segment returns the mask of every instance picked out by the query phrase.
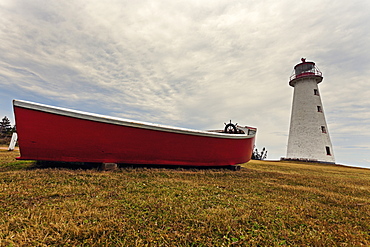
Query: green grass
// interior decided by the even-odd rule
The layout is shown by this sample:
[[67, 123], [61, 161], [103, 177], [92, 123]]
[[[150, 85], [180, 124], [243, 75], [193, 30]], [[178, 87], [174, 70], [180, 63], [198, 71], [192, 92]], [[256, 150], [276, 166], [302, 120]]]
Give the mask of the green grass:
[[37, 168], [34, 162], [23, 162], [12, 160], [20, 153], [14, 152], [0, 151], [0, 246], [282, 246], [353, 246], [370, 245], [370, 170], [330, 165], [255, 161], [244, 164], [240, 171], [221, 170], [121, 168], [113, 172], [105, 172], [92, 169]]

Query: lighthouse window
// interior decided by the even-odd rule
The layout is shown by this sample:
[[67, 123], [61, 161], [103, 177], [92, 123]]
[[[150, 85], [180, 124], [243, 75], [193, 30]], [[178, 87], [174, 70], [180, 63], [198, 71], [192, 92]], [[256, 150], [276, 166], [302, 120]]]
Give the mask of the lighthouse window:
[[317, 106], [317, 110], [318, 112], [322, 112], [322, 110], [321, 106]]
[[327, 133], [325, 126], [321, 126], [321, 129], [322, 133]]
[[314, 89], [314, 95], [318, 95], [317, 96], [319, 95], [318, 89]]
[[327, 155], [331, 155], [330, 148], [331, 147], [326, 146], [326, 153]]

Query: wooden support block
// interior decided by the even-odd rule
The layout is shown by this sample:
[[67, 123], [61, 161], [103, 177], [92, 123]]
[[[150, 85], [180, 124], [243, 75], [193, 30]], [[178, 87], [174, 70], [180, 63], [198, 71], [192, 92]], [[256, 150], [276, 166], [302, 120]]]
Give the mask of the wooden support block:
[[102, 163], [101, 168], [101, 169], [105, 171], [109, 171], [116, 170], [118, 167], [119, 166], [115, 163]]

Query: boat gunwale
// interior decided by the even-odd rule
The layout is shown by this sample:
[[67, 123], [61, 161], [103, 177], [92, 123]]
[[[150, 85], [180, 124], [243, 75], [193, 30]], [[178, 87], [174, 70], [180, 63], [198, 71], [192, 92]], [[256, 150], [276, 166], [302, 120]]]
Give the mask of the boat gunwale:
[[[181, 134], [211, 137], [219, 138], [234, 139], [247, 139], [255, 137], [255, 133], [250, 135], [246, 134], [235, 134], [223, 133], [190, 129], [178, 127], [164, 125], [121, 118], [92, 113], [76, 110], [53, 106], [22, 100], [18, 100], [14, 99], [13, 102], [13, 107], [19, 107], [58, 115], [91, 121], [116, 125], [137, 128], [159, 131]], [[249, 128], [252, 130], [257, 130], [254, 128]]]

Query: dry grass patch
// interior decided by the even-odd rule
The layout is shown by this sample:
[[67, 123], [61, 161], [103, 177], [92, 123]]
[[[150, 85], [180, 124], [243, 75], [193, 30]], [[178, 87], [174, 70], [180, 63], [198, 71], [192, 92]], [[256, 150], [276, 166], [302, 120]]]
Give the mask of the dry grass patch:
[[0, 149], [0, 172], [10, 170], [18, 170], [23, 169], [28, 167], [32, 167], [35, 163], [34, 161], [19, 161], [15, 158], [20, 156], [20, 154], [19, 150], [12, 151], [8, 151], [6, 146], [0, 146], [3, 149]]
[[103, 172], [93, 169], [31, 169], [27, 167], [20, 170], [7, 166], [5, 161], [0, 167], [6, 167], [0, 174], [0, 246], [185, 246], [247, 246], [310, 245], [333, 246], [347, 245], [351, 246], [370, 245], [369, 231], [370, 227], [370, 170], [314, 164], [305, 164], [270, 162], [249, 162], [238, 172], [226, 170], [146, 169], [147, 168], [134, 169], [122, 168], [114, 172]]

